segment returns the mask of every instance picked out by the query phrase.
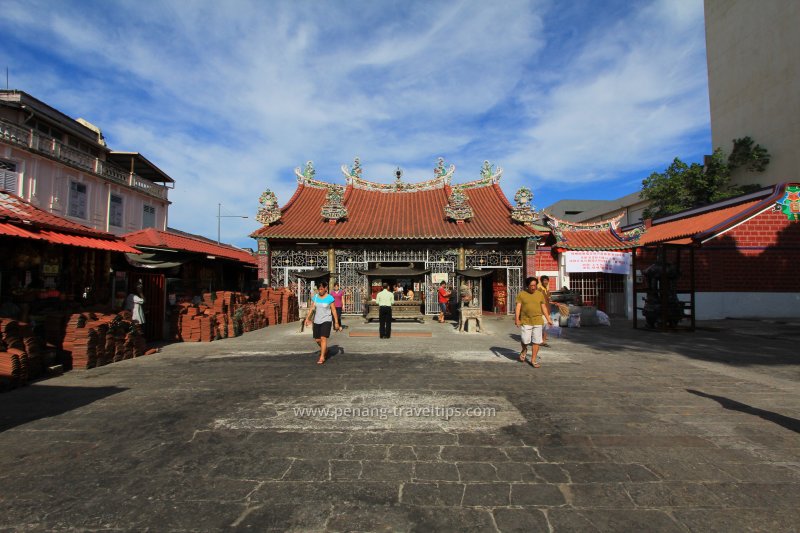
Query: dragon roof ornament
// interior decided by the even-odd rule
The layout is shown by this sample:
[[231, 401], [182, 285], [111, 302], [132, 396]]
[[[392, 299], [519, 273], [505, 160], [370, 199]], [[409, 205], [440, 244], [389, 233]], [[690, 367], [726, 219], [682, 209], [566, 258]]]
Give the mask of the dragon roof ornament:
[[496, 167], [487, 160], [485, 160], [480, 172], [480, 178], [458, 185], [462, 188], [476, 188], [499, 183], [501, 177], [504, 170], [500, 167]]
[[281, 211], [278, 205], [278, 201], [276, 195], [270, 189], [266, 189], [264, 193], [262, 193], [259, 199], [259, 203], [263, 206], [259, 208], [255, 217], [256, 221], [267, 226], [279, 220], [281, 216]]
[[468, 203], [469, 199], [467, 195], [459, 185], [453, 188], [451, 193], [448, 198], [448, 204], [444, 208], [445, 214], [450, 218], [461, 224], [466, 220], [474, 217], [474, 213], [471, 207]]
[[294, 170], [298, 184], [310, 186], [318, 188], [328, 188], [331, 184], [319, 180], [314, 177], [316, 173], [312, 161], [308, 161], [302, 171], [300, 167], [298, 167]]
[[448, 185], [455, 171], [455, 166], [451, 164], [447, 169], [443, 158], [439, 158], [437, 165], [434, 170], [434, 178], [430, 180], [417, 183], [407, 183], [402, 180], [402, 170], [398, 168], [396, 172], [396, 178], [394, 183], [379, 183], [366, 180], [362, 178], [362, 170], [359, 158], [355, 158], [353, 167], [342, 165], [341, 170], [345, 177], [347, 185], [353, 186], [354, 188], [373, 191], [386, 192], [415, 192], [427, 190], [441, 189]]
[[556, 218], [548, 213], [544, 213], [547, 220], [547, 224], [552, 230], [558, 242], [568, 242], [564, 235], [564, 231], [580, 231], [609, 232], [622, 242], [627, 242], [638, 241], [645, 231], [643, 223], [635, 226], [627, 231], [622, 231], [620, 222], [624, 216], [625, 212], [620, 212], [618, 215], [606, 220], [595, 222], [580, 223], [567, 221]]

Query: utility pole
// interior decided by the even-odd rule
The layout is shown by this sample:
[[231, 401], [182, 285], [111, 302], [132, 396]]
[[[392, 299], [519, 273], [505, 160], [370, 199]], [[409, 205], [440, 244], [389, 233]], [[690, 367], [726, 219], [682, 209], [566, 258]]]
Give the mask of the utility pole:
[[218, 213], [217, 217], [218, 221], [218, 227], [217, 244], [220, 244], [221, 238], [221, 218], [240, 218], [245, 219], [249, 218], [248, 216], [234, 215], [221, 215], [221, 203], [218, 203]]

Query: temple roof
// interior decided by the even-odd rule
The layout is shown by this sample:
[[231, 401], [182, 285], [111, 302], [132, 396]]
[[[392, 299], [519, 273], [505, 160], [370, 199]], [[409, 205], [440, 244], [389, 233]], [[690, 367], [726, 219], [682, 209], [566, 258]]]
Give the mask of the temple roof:
[[654, 220], [652, 226], [648, 228], [641, 239], [640, 245], [649, 245], [662, 243], [685, 244], [690, 242], [703, 243], [720, 235], [729, 229], [766, 210], [775, 209], [778, 201], [785, 195], [787, 186], [796, 186], [796, 184], [778, 184], [753, 193], [733, 198], [695, 209]]
[[622, 212], [613, 218], [604, 221], [587, 223], [578, 223], [561, 220], [545, 213], [548, 224], [551, 228], [556, 241], [552, 246], [562, 250], [588, 251], [595, 250], [614, 250], [618, 251], [629, 250], [638, 246], [638, 240], [642, 232], [642, 228], [635, 228], [626, 232], [621, 231], [619, 223], [623, 216]]
[[796, 187], [796, 184], [779, 184], [755, 192], [653, 220], [649, 227], [637, 226], [623, 231], [619, 224], [623, 214], [602, 222], [576, 223], [560, 220], [545, 212], [545, 217], [554, 234], [556, 241], [553, 247], [563, 250], [628, 250], [641, 246], [661, 244], [701, 244], [718, 236], [735, 226], [767, 210], [775, 210], [777, 202], [786, 196], [788, 186]]
[[[279, 219], [254, 232], [253, 237], [276, 239], [339, 240], [386, 240], [520, 238], [532, 237], [547, 230], [543, 226], [527, 225], [511, 220], [512, 207], [498, 184], [500, 171], [482, 173], [481, 179], [458, 185], [449, 185], [454, 167], [445, 170], [441, 161], [433, 179], [419, 183], [401, 182], [399, 170], [397, 182], [390, 184], [372, 182], [361, 178], [358, 161], [353, 170], [343, 167], [347, 185], [343, 187], [313, 179], [313, 169], [302, 173], [297, 169], [298, 186], [293, 196], [280, 210]], [[342, 211], [347, 214], [333, 223], [321, 215], [321, 209], [325, 204], [331, 188], [342, 189]], [[445, 208], [452, 202], [451, 194], [456, 190], [464, 192], [472, 215], [460, 222], [446, 216]]]

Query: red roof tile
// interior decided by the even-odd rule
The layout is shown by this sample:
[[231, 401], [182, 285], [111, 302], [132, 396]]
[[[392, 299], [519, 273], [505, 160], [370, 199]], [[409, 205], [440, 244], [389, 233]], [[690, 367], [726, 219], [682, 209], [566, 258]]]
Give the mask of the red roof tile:
[[179, 250], [229, 259], [253, 265], [259, 264], [255, 257], [247, 251], [231, 246], [214, 242], [200, 237], [193, 237], [149, 228], [144, 230], [127, 234], [123, 236], [127, 244], [134, 246]]
[[637, 233], [626, 234], [621, 231], [619, 223], [623, 215], [621, 214], [613, 218], [605, 221], [585, 223], [578, 223], [557, 219], [551, 215], [547, 215], [550, 225], [557, 240], [553, 247], [565, 250], [628, 250], [634, 248], [637, 244]]
[[648, 228], [640, 240], [640, 245], [646, 245], [660, 243], [688, 237], [695, 237], [716, 227], [728, 221], [733, 223], [748, 213], [754, 208], [762, 204], [766, 201], [762, 198], [732, 206], [654, 225]]
[[633, 248], [637, 245], [636, 242], [626, 242], [622, 241], [609, 230], [578, 229], [562, 231], [562, 238], [553, 246], [569, 250], [627, 250]]
[[344, 204], [348, 211], [348, 217], [332, 225], [322, 218], [320, 210], [325, 201], [326, 188], [300, 184], [290, 201], [283, 207], [281, 220], [258, 230], [251, 236], [290, 239], [389, 239], [393, 240], [428, 239], [499, 238], [526, 238], [538, 233], [534, 228], [516, 223], [510, 219], [511, 206], [497, 183], [465, 190], [475, 216], [459, 225], [445, 216], [444, 208], [448, 203], [448, 187], [416, 191], [390, 192], [377, 191], [348, 186], [345, 191]]

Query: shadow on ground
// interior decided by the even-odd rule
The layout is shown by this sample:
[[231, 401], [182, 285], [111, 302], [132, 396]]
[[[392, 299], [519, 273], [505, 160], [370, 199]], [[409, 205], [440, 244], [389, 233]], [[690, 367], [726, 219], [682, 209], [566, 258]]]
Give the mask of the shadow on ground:
[[497, 357], [503, 357], [510, 360], [515, 361], [517, 360], [520, 354], [520, 351], [516, 351], [512, 349], [501, 347], [494, 346], [489, 349]]
[[[781, 329], [794, 329], [792, 325], [759, 324], [753, 321], [731, 320], [709, 321], [708, 328], [700, 327], [695, 331], [665, 331], [633, 328], [631, 322], [625, 319], [616, 319], [610, 327], [604, 326], [564, 329], [564, 337], [571, 342], [583, 344], [612, 353], [619, 351], [639, 351], [656, 355], [671, 353], [698, 360], [726, 363], [733, 366], [782, 365], [800, 367], [800, 358], [796, 354], [796, 340], [781, 336]], [[765, 337], [743, 333], [743, 327], [766, 329], [767, 325], [776, 332], [771, 336]]]
[[0, 396], [0, 432], [35, 420], [52, 417], [90, 404], [97, 401], [127, 390], [127, 388], [115, 387], [67, 387], [43, 385], [33, 385], [26, 388], [16, 390]]
[[797, 433], [800, 433], [800, 420], [773, 412], [754, 407], [725, 397], [714, 395], [691, 389], [686, 389], [689, 393], [716, 401], [725, 409], [737, 411], [756, 416], [765, 420], [772, 422]]

